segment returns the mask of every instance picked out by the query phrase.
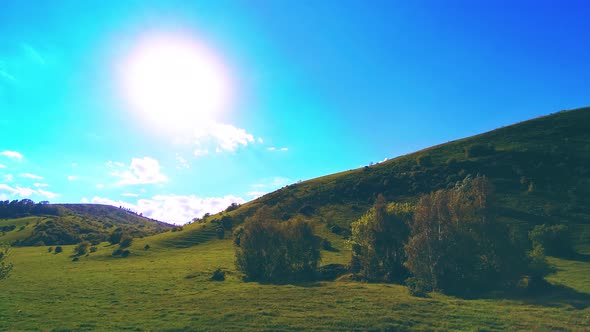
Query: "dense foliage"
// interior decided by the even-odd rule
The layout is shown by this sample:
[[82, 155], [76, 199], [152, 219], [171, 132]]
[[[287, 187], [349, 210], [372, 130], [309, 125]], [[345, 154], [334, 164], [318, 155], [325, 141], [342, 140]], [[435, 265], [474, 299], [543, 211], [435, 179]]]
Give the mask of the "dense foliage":
[[313, 279], [316, 275], [318, 263], [320, 259], [320, 239], [315, 236], [309, 224], [300, 220], [295, 220], [283, 222], [273, 219], [268, 210], [263, 208], [245, 221], [236, 246], [236, 266], [239, 271], [243, 272], [248, 280], [267, 282], [302, 281]]
[[534, 246], [542, 246], [546, 254], [564, 257], [572, 256], [574, 252], [570, 232], [567, 226], [562, 224], [552, 225], [542, 224], [534, 227], [528, 235]]
[[36, 203], [29, 199], [21, 199], [23, 200], [4, 201], [0, 201], [0, 219], [13, 218], [18, 218], [27, 216], [32, 215], [59, 215], [59, 209], [53, 205], [49, 205], [47, 201], [43, 201]]
[[351, 268], [367, 280], [401, 281], [410, 274], [407, 284], [417, 293], [435, 290], [464, 295], [471, 295], [495, 289], [513, 287], [526, 276], [535, 281], [540, 280], [549, 272], [543, 250], [537, 249], [527, 253], [527, 247], [516, 237], [511, 237], [510, 228], [496, 218], [491, 185], [487, 178], [479, 176], [474, 178], [468, 176], [451, 189], [438, 191], [422, 196], [415, 206], [394, 203], [387, 205], [381, 195], [371, 210], [352, 224], [352, 236], [350, 241], [353, 250]]
[[13, 265], [13, 264], [6, 261], [6, 257], [8, 256], [9, 248], [10, 247], [6, 246], [2, 245], [1, 247], [0, 245], [0, 280], [7, 278], [11, 271], [12, 271]]

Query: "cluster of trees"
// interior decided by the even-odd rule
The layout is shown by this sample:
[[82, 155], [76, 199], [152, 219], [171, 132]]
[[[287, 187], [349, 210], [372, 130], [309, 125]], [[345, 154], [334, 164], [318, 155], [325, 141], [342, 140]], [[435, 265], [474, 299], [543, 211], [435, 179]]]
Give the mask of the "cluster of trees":
[[0, 201], [0, 218], [16, 218], [25, 217], [31, 215], [59, 215], [59, 211], [57, 207], [50, 205], [48, 201], [43, 201], [36, 203], [32, 200], [28, 199], [23, 199], [21, 200], [15, 200], [11, 201], [7, 200], [3, 201]]
[[236, 266], [239, 271], [243, 272], [248, 280], [266, 282], [304, 281], [315, 278], [320, 257], [320, 249], [321, 239], [313, 234], [312, 229], [308, 223], [298, 219], [284, 222], [275, 219], [267, 208], [261, 208], [252, 216], [247, 219], [241, 229], [236, 232]]
[[550, 271], [542, 249], [528, 251], [528, 246], [517, 236], [513, 236], [506, 224], [498, 221], [495, 216], [491, 183], [484, 177], [480, 176], [473, 178], [469, 176], [449, 190], [440, 190], [424, 196], [413, 206], [406, 204], [387, 204], [380, 196], [371, 210], [352, 225], [351, 243], [353, 250], [351, 268], [368, 280], [405, 281], [416, 294], [436, 290], [454, 294], [471, 295], [494, 289], [514, 286], [527, 276], [530, 282], [537, 283]]

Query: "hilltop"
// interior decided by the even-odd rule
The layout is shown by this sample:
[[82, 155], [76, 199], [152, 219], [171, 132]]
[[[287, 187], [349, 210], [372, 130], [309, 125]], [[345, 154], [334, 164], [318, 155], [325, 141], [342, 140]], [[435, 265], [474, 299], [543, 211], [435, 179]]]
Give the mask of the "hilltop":
[[170, 229], [175, 226], [166, 223], [144, 217], [128, 210], [107, 205], [87, 204], [49, 204], [45, 202], [35, 203], [29, 200], [2, 202], [0, 209], [0, 242], [7, 242], [17, 246], [41, 245], [74, 244], [85, 240], [95, 243], [106, 241], [112, 232], [119, 231], [135, 237], [144, 237], [160, 233]]
[[298, 216], [315, 223], [321, 232], [331, 232], [346, 236], [350, 225], [371, 206], [378, 194], [383, 194], [388, 201], [408, 202], [415, 201], [423, 194], [450, 187], [468, 175], [486, 175], [494, 185], [498, 202], [500, 219], [527, 230], [538, 224], [568, 223], [575, 231], [577, 244], [582, 245], [590, 243], [590, 145], [590, 107], [564, 111], [501, 128], [485, 133], [439, 145], [373, 165], [322, 177], [290, 185], [225, 213], [233, 218], [234, 223], [239, 223], [261, 206], [269, 206], [276, 216], [285, 220]]

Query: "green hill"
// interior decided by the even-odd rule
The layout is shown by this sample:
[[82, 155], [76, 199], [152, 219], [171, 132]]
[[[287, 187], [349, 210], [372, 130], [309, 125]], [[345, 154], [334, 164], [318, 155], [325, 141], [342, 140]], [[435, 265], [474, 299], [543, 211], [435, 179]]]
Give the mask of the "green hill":
[[24, 200], [19, 202], [5, 202], [0, 207], [0, 212], [4, 218], [0, 220], [0, 242], [7, 242], [17, 246], [30, 246], [74, 244], [85, 240], [95, 243], [106, 241], [112, 232], [116, 231], [128, 234], [134, 237], [143, 237], [160, 233], [172, 228], [173, 226], [162, 222], [143, 217], [127, 210], [107, 205], [83, 204], [35, 204], [31, 201]]
[[369, 208], [378, 194], [383, 194], [388, 201], [414, 201], [422, 194], [449, 187], [468, 175], [485, 175], [495, 184], [500, 218], [530, 230], [535, 224], [550, 223], [564, 223], [572, 226], [578, 245], [590, 244], [590, 129], [590, 107], [557, 113], [512, 125], [471, 137], [446, 143], [370, 166], [318, 178], [290, 185], [246, 204], [226, 214], [232, 216], [235, 223], [239, 223], [263, 205], [271, 207], [276, 216], [286, 220], [298, 215], [314, 222], [325, 231], [329, 230], [346, 236], [349, 225]]

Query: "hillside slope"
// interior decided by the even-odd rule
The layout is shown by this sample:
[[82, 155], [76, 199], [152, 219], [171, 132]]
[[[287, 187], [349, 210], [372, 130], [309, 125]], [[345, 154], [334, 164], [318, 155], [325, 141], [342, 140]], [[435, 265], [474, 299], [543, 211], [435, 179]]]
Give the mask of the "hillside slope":
[[293, 184], [243, 205], [234, 211], [227, 212], [237, 225], [263, 205], [270, 206], [276, 216], [285, 220], [299, 216], [315, 223], [320, 232], [329, 230], [346, 236], [349, 225], [368, 209], [378, 194], [383, 194], [389, 201], [411, 201], [426, 193], [451, 186], [468, 175], [485, 175], [490, 178], [496, 189], [500, 218], [519, 225], [525, 230], [542, 223], [566, 223], [576, 230], [576, 239], [579, 244], [590, 243], [590, 129], [590, 108], [583, 108], [568, 111], [564, 111], [497, 129], [489, 132], [439, 145], [374, 165]]
[[147, 218], [126, 210], [107, 205], [85, 204], [36, 204], [26, 201], [18, 206], [20, 202], [3, 204], [3, 219], [0, 219], [0, 242], [7, 242], [17, 246], [40, 245], [73, 244], [85, 240], [95, 243], [106, 241], [112, 232], [118, 231], [137, 237], [143, 237], [164, 232], [174, 226], [165, 223]]

